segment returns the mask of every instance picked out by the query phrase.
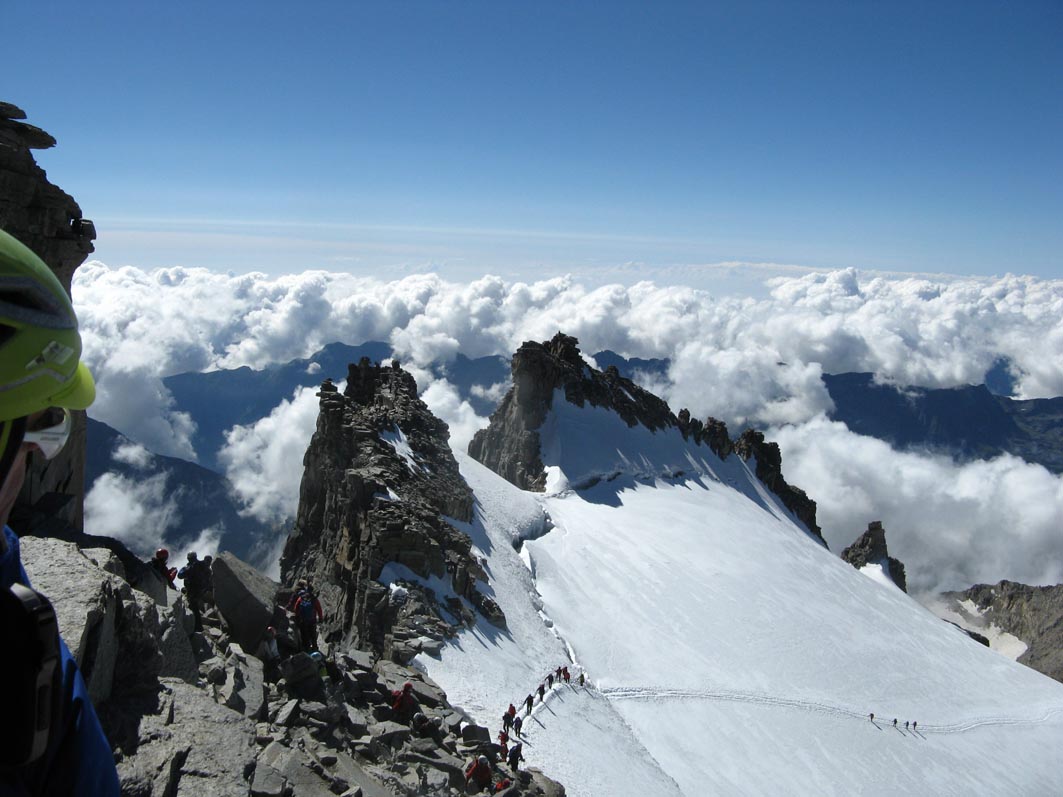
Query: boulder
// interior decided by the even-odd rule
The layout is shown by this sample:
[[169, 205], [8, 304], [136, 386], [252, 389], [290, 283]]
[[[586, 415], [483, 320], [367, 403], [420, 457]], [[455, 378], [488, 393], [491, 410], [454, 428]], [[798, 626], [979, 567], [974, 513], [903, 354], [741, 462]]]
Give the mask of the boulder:
[[118, 556], [112, 550], [105, 548], [86, 548], [81, 550], [81, 553], [92, 562], [101, 569], [126, 581], [126, 574], [124, 566]]
[[369, 726], [368, 731], [373, 740], [391, 746], [397, 746], [411, 737], [411, 731], [407, 726], [391, 721], [383, 721]]
[[304, 652], [300, 652], [281, 661], [279, 666], [281, 675], [289, 686], [295, 686], [308, 682], [316, 686], [320, 681], [320, 677], [317, 664]]
[[883, 525], [880, 521], [872, 521], [865, 532], [850, 546], [842, 551], [841, 558], [852, 565], [855, 569], [860, 569], [869, 564], [878, 564], [901, 590], [906, 592], [906, 575], [904, 565], [896, 558], [889, 556]]
[[463, 741], [468, 744], [475, 743], [490, 743], [492, 739], [490, 730], [486, 727], [481, 726], [474, 724], [468, 724], [461, 728], [461, 736]]
[[346, 707], [346, 718], [348, 730], [353, 737], [361, 737], [368, 733], [369, 722], [363, 713], [348, 704]]
[[425, 706], [433, 708], [440, 706], [446, 701], [446, 694], [431, 678], [419, 671], [388, 660], [379, 660], [374, 667], [385, 687], [390, 692], [402, 689], [403, 685], [408, 682], [412, 684], [414, 695], [419, 703]]
[[257, 658], [247, 655], [237, 643], [231, 643], [230, 648], [230, 655], [225, 664], [225, 682], [219, 687], [217, 696], [220, 702], [234, 710], [239, 711], [249, 718], [258, 719], [264, 714], [266, 700], [264, 686], [263, 664]]
[[278, 624], [283, 616], [283, 610], [275, 604], [275, 598], [279, 585], [230, 553], [224, 552], [213, 559], [212, 570], [214, 597], [217, 608], [228, 626], [232, 636], [245, 650], [256, 650], [266, 627]]
[[293, 725], [299, 715], [299, 707], [300, 701], [297, 699], [293, 699], [282, 705], [272, 720], [276, 725], [285, 726]]
[[254, 725], [240, 714], [218, 704], [204, 691], [177, 679], [161, 679], [159, 694], [144, 693], [116, 698], [108, 708], [106, 730], [112, 743], [121, 754], [118, 758], [118, 769], [124, 794], [154, 797], [246, 797], [249, 790], [248, 780], [255, 766]]
[[256, 767], [250, 790], [251, 797], [284, 797], [287, 787], [287, 782], [281, 773], [268, 764], [259, 763]]
[[75, 544], [55, 539], [25, 537], [21, 539], [22, 560], [33, 587], [49, 598], [56, 612], [60, 632], [76, 660], [88, 687], [90, 696], [96, 704], [106, 701], [111, 693], [118, 651], [116, 623], [122, 592], [132, 599], [131, 589], [122, 581], [99, 567], [82, 553]]
[[179, 614], [172, 609], [158, 606], [156, 610], [159, 620], [159, 648], [162, 655], [162, 663], [158, 675], [179, 678], [193, 684], [198, 676], [197, 659], [190, 640], [188, 631]]

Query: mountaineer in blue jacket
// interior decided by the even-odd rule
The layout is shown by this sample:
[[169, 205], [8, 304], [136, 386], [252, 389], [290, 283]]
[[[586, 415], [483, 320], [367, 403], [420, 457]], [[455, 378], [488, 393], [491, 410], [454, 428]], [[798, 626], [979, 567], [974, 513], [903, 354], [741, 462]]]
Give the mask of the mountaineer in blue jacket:
[[[0, 632], [4, 647], [0, 701], [3, 708], [0, 754], [0, 797], [22, 797], [26, 795], [116, 797], [121, 793], [111, 748], [102, 730], [77, 665], [52, 624], [50, 645], [55, 658], [40, 657], [36, 684], [54, 684], [55, 690], [33, 689], [35, 651], [47, 648], [46, 632], [17, 639], [27, 627], [15, 607], [47, 605], [36, 594], [16, 586], [31, 587], [20, 557], [19, 539], [6, 524], [25, 477], [27, 457], [33, 452], [50, 459], [60, 451], [71, 431], [70, 410], [85, 410], [95, 398], [94, 382], [86, 366], [80, 362], [81, 342], [71, 301], [53, 273], [34, 253], [9, 235], [0, 230], [0, 525], [4, 526], [0, 541]], [[34, 699], [34, 695], [53, 694], [55, 701]]]

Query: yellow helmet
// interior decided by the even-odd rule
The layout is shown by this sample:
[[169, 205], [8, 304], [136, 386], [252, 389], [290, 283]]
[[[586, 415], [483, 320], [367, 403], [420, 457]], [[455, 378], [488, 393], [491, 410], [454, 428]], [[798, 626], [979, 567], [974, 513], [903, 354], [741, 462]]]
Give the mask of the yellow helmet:
[[69, 296], [51, 270], [27, 247], [5, 232], [0, 231], [0, 421], [16, 419], [53, 406], [69, 409], [86, 409], [95, 399], [95, 385], [89, 369], [80, 361], [82, 346], [76, 317]]

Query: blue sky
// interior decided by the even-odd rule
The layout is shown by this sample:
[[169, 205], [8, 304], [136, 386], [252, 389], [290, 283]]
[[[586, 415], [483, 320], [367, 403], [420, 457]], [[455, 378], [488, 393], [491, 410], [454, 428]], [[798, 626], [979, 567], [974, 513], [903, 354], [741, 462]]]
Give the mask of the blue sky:
[[16, 3], [5, 9], [7, 68], [0, 80], [0, 98], [16, 103], [60, 142], [37, 159], [100, 228], [96, 256], [111, 265], [181, 265], [283, 273], [319, 268], [383, 275], [433, 268], [463, 278], [486, 272], [527, 279], [564, 271], [624, 279], [688, 273], [702, 264], [741, 262], [965, 274], [1063, 275], [1063, 4], [1053, 3], [517, 3], [513, 2], [293, 3]]

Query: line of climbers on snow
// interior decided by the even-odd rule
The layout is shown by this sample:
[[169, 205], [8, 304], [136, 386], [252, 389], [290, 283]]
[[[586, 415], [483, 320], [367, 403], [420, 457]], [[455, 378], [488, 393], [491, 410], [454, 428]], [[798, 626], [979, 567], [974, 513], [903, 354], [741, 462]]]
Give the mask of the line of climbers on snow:
[[[904, 723], [905, 730], [911, 730], [913, 733], [917, 732], [918, 725], [917, 721], [906, 721]], [[875, 722], [875, 715], [872, 711], [869, 715], [870, 721], [877, 726]], [[898, 719], [894, 718], [892, 721], [892, 727], [898, 728]]]
[[[502, 717], [502, 728], [498, 734], [499, 746], [502, 757], [506, 759], [513, 773], [517, 774], [519, 762], [523, 760], [523, 740], [509, 749], [510, 731], [517, 737], [522, 739], [523, 718], [517, 714], [517, 707], [511, 702]], [[493, 772], [486, 756], [481, 755], [467, 767], [465, 774], [468, 793], [503, 791], [509, 784], [509, 780], [504, 778], [497, 783], [493, 783]], [[569, 684], [572, 677], [567, 665], [563, 665], [547, 675], [537, 688], [540, 704], [544, 703], [546, 693], [556, 685]], [[529, 693], [523, 702], [526, 717], [531, 714], [534, 701], [534, 695]], [[580, 687], [584, 687], [586, 682], [585, 672], [580, 672], [577, 680]]]

